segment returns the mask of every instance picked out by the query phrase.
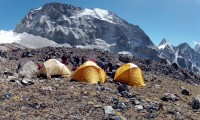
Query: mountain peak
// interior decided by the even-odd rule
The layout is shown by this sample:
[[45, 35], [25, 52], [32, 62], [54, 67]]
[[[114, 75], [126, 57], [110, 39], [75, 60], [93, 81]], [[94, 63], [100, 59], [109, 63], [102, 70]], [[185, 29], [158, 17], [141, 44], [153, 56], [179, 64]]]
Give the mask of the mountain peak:
[[183, 49], [184, 48], [191, 48], [192, 49], [189, 44], [188, 44], [184, 42], [185, 43], [181, 43], [181, 44], [176, 47], [178, 47]]
[[162, 38], [162, 40], [159, 45], [159, 46], [169, 43], [169, 41], [168, 40], [164, 38], [163, 40]]
[[168, 40], [164, 39], [160, 42], [160, 43], [158, 47], [159, 49], [163, 49], [167, 47], [168, 46], [171, 50], [172, 48], [172, 47]]

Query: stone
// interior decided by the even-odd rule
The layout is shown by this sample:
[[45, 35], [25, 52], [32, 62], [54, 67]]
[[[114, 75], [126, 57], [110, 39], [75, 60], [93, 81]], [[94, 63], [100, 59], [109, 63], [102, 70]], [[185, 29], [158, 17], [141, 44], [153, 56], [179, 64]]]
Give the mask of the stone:
[[14, 81], [15, 81], [16, 77], [14, 76], [8, 76], [7, 80], [11, 82]]
[[174, 102], [179, 100], [179, 98], [175, 95], [171, 93], [165, 93], [163, 97], [162, 98], [163, 101], [167, 101], [167, 102], [171, 101]]
[[105, 114], [114, 114], [115, 113], [113, 108], [111, 107], [113, 106], [105, 106], [104, 108]]
[[155, 83], [155, 88], [160, 88], [160, 85], [156, 84]]
[[116, 103], [113, 107], [115, 109], [124, 110], [128, 107], [122, 102], [120, 102]]
[[105, 87], [99, 84], [97, 84], [96, 89], [99, 91], [105, 91], [109, 92], [113, 90], [112, 89], [107, 87]]
[[180, 112], [171, 110], [170, 111], [169, 109], [168, 114], [170, 114], [174, 115], [175, 119], [176, 120], [180, 120], [181, 119], [181, 115]]
[[29, 107], [36, 109], [43, 109], [47, 107], [44, 103], [38, 104], [40, 103], [35, 102], [33, 103], [28, 104]]
[[158, 110], [163, 109], [163, 107], [162, 103], [156, 102], [157, 101], [152, 101], [143, 105], [145, 107], [143, 108], [147, 110], [147, 111], [152, 113], [153, 112], [160, 111]]
[[176, 64], [178, 63], [172, 63], [172, 67], [176, 70], [180, 69], [178, 68], [180, 67]]
[[139, 100], [135, 98], [131, 98], [130, 101], [133, 105], [139, 105], [140, 103], [140, 101]]
[[200, 94], [198, 95], [194, 98], [193, 99], [191, 103], [191, 107], [194, 109], [199, 109], [200, 107]]
[[190, 91], [187, 89], [183, 87], [181, 87], [182, 91], [180, 92], [184, 95], [190, 96], [188, 95], [190, 95]]
[[19, 65], [18, 72], [20, 76], [24, 77], [31, 78], [37, 75], [34, 74], [38, 71], [38, 68], [36, 64], [32, 61], [27, 61], [29, 62], [24, 63], [26, 64], [20, 65], [21, 63]]
[[8, 92], [9, 93], [6, 93], [0, 98], [4, 100], [6, 99], [10, 99], [12, 97], [12, 93]]
[[176, 120], [180, 120], [181, 119], [181, 115], [180, 112], [175, 112], [174, 115]]
[[118, 92], [120, 93], [124, 91], [128, 91], [128, 89], [127, 85], [121, 84], [119, 84], [117, 88]]
[[116, 98], [111, 98], [111, 102], [114, 104], [118, 104], [119, 102], [120, 101]]
[[136, 96], [132, 94], [130, 94], [130, 93], [126, 91], [122, 91], [121, 93], [120, 91], [121, 96], [127, 98], [132, 98]]
[[123, 119], [118, 116], [109, 116], [108, 119], [105, 120], [121, 120]]
[[52, 87], [50, 86], [43, 86], [42, 89], [45, 90], [52, 91]]
[[124, 63], [128, 63], [131, 62], [132, 58], [131, 54], [117, 54], [120, 56], [118, 58], [120, 59], [118, 60]]
[[14, 73], [7, 71], [6, 71], [2, 73], [4, 74], [2, 75], [10, 76], [14, 76]]
[[33, 82], [29, 79], [25, 78], [21, 80], [21, 84], [26, 86], [27, 85], [31, 85], [35, 83]]
[[143, 110], [143, 106], [141, 105], [136, 105], [134, 108], [139, 111]]

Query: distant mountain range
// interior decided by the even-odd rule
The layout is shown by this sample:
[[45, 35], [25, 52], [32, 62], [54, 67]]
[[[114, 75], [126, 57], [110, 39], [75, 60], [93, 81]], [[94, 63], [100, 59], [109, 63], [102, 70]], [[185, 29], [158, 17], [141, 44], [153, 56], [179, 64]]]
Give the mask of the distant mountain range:
[[160, 56], [168, 60], [169, 63], [177, 63], [180, 67], [185, 68], [186, 68], [195, 72], [199, 72], [200, 70], [200, 55], [198, 51], [199, 49], [199, 44], [196, 44], [195, 49], [193, 49], [186, 43], [182, 43], [176, 47], [170, 44], [167, 40], [163, 39], [158, 47], [160, 51]]
[[66, 43], [72, 46], [79, 47], [83, 47], [98, 48], [107, 50], [118, 53], [118, 52], [125, 51], [129, 52], [136, 57], [147, 58], [158, 61], [163, 58], [167, 60], [169, 64], [175, 63], [179, 66], [196, 72], [200, 72], [200, 45], [197, 43], [195, 49], [193, 49], [186, 43], [181, 44], [176, 47], [172, 45], [166, 40], [162, 40], [159, 46], [155, 46], [151, 40], [139, 26], [131, 24], [122, 19], [115, 14], [106, 10], [98, 9], [99, 8], [90, 9], [86, 8], [86, 9], [81, 8], [70, 5], [58, 3], [46, 3], [43, 7], [36, 9], [30, 11], [22, 20], [16, 27], [15, 32], [22, 33], [26, 32], [26, 33], [45, 38], [52, 40], [58, 44], [62, 44]]

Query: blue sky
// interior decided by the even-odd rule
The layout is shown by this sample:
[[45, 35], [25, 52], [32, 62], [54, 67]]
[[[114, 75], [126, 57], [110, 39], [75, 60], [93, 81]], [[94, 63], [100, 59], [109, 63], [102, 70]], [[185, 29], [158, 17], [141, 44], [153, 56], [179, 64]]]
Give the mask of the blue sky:
[[177, 45], [184, 42], [188, 43], [192, 47], [194, 47], [194, 42], [192, 41], [200, 42], [200, 0], [0, 0], [0, 30], [14, 30], [16, 26], [31, 9], [35, 9], [40, 7], [49, 2], [59, 2], [63, 3], [70, 4], [84, 8], [99, 8], [108, 10], [113, 12], [130, 23], [140, 26], [153, 42], [157, 46], [164, 37], [172, 44], [176, 46]]

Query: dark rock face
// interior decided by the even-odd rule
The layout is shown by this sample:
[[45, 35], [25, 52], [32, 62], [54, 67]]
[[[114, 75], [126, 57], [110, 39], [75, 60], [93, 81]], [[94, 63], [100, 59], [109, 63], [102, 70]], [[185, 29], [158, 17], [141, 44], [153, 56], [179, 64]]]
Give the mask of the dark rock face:
[[191, 70], [195, 72], [199, 72], [200, 62], [199, 63], [200, 59], [200, 54], [199, 54], [193, 50], [187, 43], [183, 43], [178, 46], [177, 47], [178, 51], [178, 55], [183, 57], [178, 59], [177, 58], [177, 63], [178, 63], [180, 67], [185, 68]]
[[149, 58], [156, 60], [159, 59], [158, 55], [158, 51], [150, 39], [139, 26], [131, 24], [122, 19], [115, 14], [106, 10], [96, 9], [84, 9], [70, 5], [57, 3], [48, 3], [41, 8], [30, 11], [27, 16], [23, 18], [23, 19], [17, 26], [15, 30], [16, 32], [21, 33], [26, 32], [30, 34], [47, 38], [56, 42], [60, 44], [67, 43], [73, 46], [80, 45], [86, 45], [95, 43], [96, 39], [100, 39], [104, 41], [108, 44], [113, 44], [109, 49], [114, 52], [127, 51], [133, 53], [136, 57]]

